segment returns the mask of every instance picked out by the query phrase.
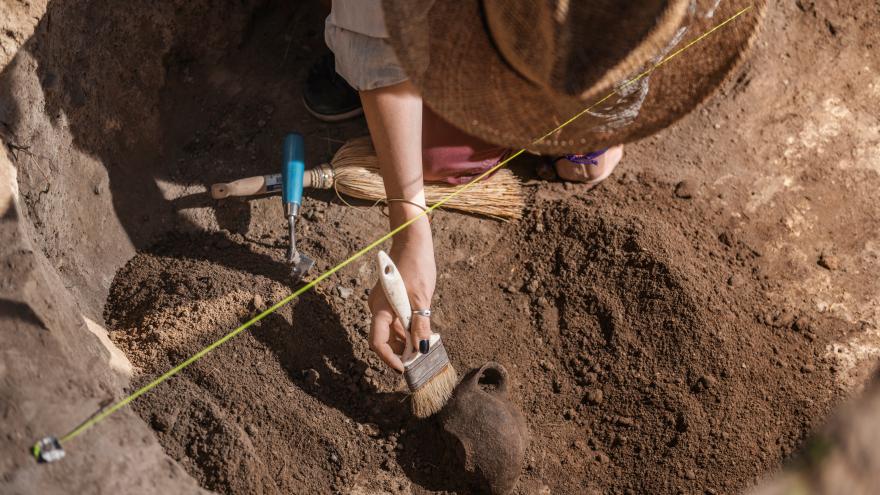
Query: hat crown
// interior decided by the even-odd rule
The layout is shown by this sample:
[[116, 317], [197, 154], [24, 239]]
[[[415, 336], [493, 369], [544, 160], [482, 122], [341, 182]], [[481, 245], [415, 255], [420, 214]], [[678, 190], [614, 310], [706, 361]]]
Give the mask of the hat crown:
[[596, 0], [588, 2], [573, 0], [483, 0], [482, 6], [489, 32], [496, 48], [505, 60], [523, 77], [548, 90], [582, 98], [590, 96], [590, 89], [617, 84], [643, 66], [669, 44], [686, 13], [689, 0], [644, 0], [637, 2], [618, 0]]

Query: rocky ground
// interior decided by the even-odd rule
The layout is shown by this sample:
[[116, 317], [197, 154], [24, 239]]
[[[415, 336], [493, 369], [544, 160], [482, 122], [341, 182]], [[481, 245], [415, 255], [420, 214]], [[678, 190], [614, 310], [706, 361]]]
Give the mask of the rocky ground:
[[[515, 383], [511, 398], [525, 413], [532, 437], [517, 493], [737, 493], [784, 464], [837, 405], [859, 391], [880, 352], [880, 290], [873, 276], [880, 263], [880, 212], [875, 199], [880, 180], [880, 71], [877, 4], [774, 1], [750, 59], [708, 104], [663, 133], [626, 147], [624, 163], [598, 190], [535, 180], [529, 160], [513, 166], [526, 183], [529, 202], [523, 221], [508, 224], [441, 211], [433, 222], [439, 269], [435, 319], [457, 369], [465, 370], [494, 359], [507, 367]], [[20, 235], [30, 239], [70, 302], [67, 311], [103, 325], [134, 366], [129, 389], [166, 370], [292, 290], [283, 257], [285, 227], [278, 198], [213, 203], [204, 197], [206, 183], [273, 171], [282, 135], [295, 129], [305, 135], [309, 162], [327, 161], [345, 139], [366, 133], [363, 120], [326, 125], [310, 118], [299, 101], [299, 85], [310, 61], [323, 51], [319, 6], [249, 1], [220, 16], [205, 2], [165, 2], [135, 23], [128, 7], [55, 0], [37, 23], [25, 8], [15, 10], [18, 28], [0, 47], [16, 55], [0, 75], [0, 131], [17, 178]], [[364, 258], [133, 404], [134, 411], [89, 433], [112, 445], [136, 422], [160, 471], [184, 469], [204, 488], [221, 492], [465, 493], [470, 489], [441, 449], [436, 422], [410, 419], [398, 380], [384, 369], [366, 348], [366, 292], [375, 280], [372, 258]], [[387, 222], [376, 208], [344, 206], [331, 192], [306, 198], [302, 248], [325, 270], [379, 235]], [[10, 408], [25, 434], [15, 434], [2, 480], [17, 490], [45, 476], [20, 455], [47, 421], [64, 429], [66, 414], [80, 418], [107, 396], [122, 396], [118, 378], [97, 377], [94, 366], [77, 368], [72, 376], [104, 383], [66, 393], [55, 411]], [[61, 378], [15, 374], [2, 397], [25, 397], [29, 387]], [[116, 448], [83, 440], [70, 463], [85, 451], [110, 460]], [[29, 324], [53, 329], [72, 318], [44, 317]], [[8, 341], [21, 350], [41, 345], [11, 332]], [[59, 463], [44, 487], [75, 474]], [[69, 355], [75, 330], [50, 352]], [[78, 474], [82, 487], [110, 482]]]

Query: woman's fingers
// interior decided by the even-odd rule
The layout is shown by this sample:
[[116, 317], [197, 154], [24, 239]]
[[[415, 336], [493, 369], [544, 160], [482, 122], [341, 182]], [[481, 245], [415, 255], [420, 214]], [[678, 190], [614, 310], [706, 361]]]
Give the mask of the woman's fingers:
[[412, 337], [413, 348], [423, 353], [427, 353], [430, 348], [430, 340], [431, 333], [430, 318], [414, 314], [413, 313], [410, 329]]
[[390, 343], [391, 339], [391, 327], [394, 322], [394, 316], [388, 310], [380, 310], [374, 315], [371, 326], [369, 338], [369, 347], [390, 367], [403, 374], [404, 368], [403, 363], [394, 351]]
[[[400, 321], [400, 319], [395, 317], [393, 323], [391, 327], [392, 333], [392, 339], [390, 339], [394, 341], [391, 346], [397, 351], [397, 354], [402, 354], [405, 347], [406, 335], [406, 331]], [[398, 343], [402, 345], [399, 346], [394, 346]]]

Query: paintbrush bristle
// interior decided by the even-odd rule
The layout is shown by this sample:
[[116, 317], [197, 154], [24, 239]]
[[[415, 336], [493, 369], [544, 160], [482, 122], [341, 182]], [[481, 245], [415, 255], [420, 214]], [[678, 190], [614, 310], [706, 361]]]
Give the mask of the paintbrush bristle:
[[412, 393], [411, 398], [412, 411], [415, 416], [421, 418], [426, 418], [440, 411], [445, 405], [451, 397], [454, 389], [458, 381], [457, 373], [452, 364], [447, 362], [446, 366], [436, 374], [426, 383], [417, 390]]

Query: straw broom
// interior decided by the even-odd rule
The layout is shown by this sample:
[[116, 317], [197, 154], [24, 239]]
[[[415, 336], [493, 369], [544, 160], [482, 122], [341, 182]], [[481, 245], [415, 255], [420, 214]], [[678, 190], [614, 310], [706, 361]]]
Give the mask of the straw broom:
[[[379, 172], [378, 161], [370, 139], [365, 137], [350, 140], [339, 149], [332, 161], [335, 187], [338, 192], [355, 198], [376, 201], [385, 199], [384, 183]], [[505, 219], [520, 219], [524, 203], [521, 184], [509, 170], [501, 169], [493, 175], [474, 185], [466, 192], [452, 198], [444, 204], [443, 208], [451, 209]], [[425, 182], [426, 201], [430, 205], [435, 204], [460, 186], [445, 183]]]
[[[355, 198], [379, 202], [386, 201], [384, 183], [380, 173], [376, 155], [369, 136], [349, 140], [337, 151], [330, 164], [324, 164], [306, 171], [304, 187], [319, 189], [334, 189], [339, 193]], [[443, 208], [508, 220], [521, 218], [524, 205], [522, 187], [518, 179], [507, 169], [501, 169], [443, 204]], [[211, 194], [216, 200], [231, 196], [245, 196], [275, 192], [281, 188], [273, 185], [280, 182], [275, 175], [246, 178], [231, 183], [213, 184]], [[433, 205], [461, 186], [437, 182], [425, 182], [424, 186], [427, 204]]]

